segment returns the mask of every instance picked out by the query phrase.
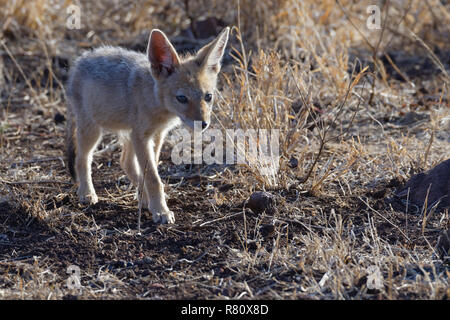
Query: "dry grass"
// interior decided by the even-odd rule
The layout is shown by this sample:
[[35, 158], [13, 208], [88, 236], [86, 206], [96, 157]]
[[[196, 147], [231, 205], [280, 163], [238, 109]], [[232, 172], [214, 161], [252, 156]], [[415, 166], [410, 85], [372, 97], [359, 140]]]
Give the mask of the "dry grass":
[[[86, 299], [107, 298], [157, 298], [382, 299], [449, 299], [449, 267], [434, 254], [438, 233], [449, 228], [448, 209], [424, 217], [390, 203], [394, 190], [414, 173], [426, 170], [450, 156], [449, 59], [450, 5], [439, 1], [379, 1], [382, 17], [387, 13], [388, 21], [382, 30], [369, 30], [366, 25], [368, 1], [258, 1], [73, 1], [81, 7], [81, 30], [71, 30], [66, 27], [66, 9], [71, 1], [0, 1], [0, 275], [0, 298], [37, 299], [59, 299], [70, 294]], [[104, 44], [144, 47], [149, 28], [161, 28], [172, 37], [206, 17], [217, 17], [233, 27], [229, 60], [234, 61], [223, 68], [213, 127], [224, 129], [279, 129], [279, 169], [265, 176], [257, 159], [248, 159], [249, 165], [219, 166], [174, 166], [169, 159], [170, 148], [166, 146], [160, 168], [163, 179], [171, 185], [165, 188], [178, 220], [175, 226], [157, 227], [144, 215], [143, 235], [136, 235], [137, 204], [120, 169], [114, 136], [103, 141], [94, 163], [94, 181], [102, 202], [93, 208], [79, 207], [63, 163], [64, 123], [55, 123], [55, 114], [65, 114], [64, 83], [71, 60], [88, 48]], [[256, 214], [245, 208], [245, 201], [254, 190], [269, 190], [276, 199], [275, 211]], [[67, 289], [66, 268], [73, 263], [82, 267], [82, 292]], [[367, 287], [368, 267], [377, 265], [383, 277], [383, 287], [374, 290]]]

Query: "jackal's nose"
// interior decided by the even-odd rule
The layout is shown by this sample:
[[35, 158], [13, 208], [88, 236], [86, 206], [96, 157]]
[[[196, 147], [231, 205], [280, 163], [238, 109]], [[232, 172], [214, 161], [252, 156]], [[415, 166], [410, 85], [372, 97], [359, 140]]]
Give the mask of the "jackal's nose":
[[202, 121], [202, 128], [203, 130], [207, 128], [208, 127], [208, 123], [204, 121]]

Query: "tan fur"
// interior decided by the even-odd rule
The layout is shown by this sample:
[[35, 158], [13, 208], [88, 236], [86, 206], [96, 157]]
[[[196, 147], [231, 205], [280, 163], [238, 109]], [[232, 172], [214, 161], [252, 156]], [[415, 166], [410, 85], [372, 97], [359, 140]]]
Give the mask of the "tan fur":
[[[144, 185], [143, 200], [151, 212], [155, 222], [172, 223], [176, 220], [166, 204], [163, 184], [158, 174], [157, 165], [162, 144], [166, 135], [181, 119], [187, 126], [194, 127], [194, 121], [202, 121], [205, 126], [209, 125], [212, 102], [205, 101], [207, 92], [214, 95], [220, 64], [228, 38], [229, 28], [226, 28], [218, 37], [199, 51], [197, 55], [184, 58], [180, 58], [164, 33], [158, 30], [153, 30], [150, 36], [147, 56], [118, 48], [105, 47], [97, 49], [82, 56], [75, 63], [68, 82], [68, 107], [69, 125], [67, 130], [69, 167], [79, 183], [78, 192], [80, 202], [90, 204], [96, 203], [98, 199], [93, 186], [91, 175], [92, 154], [104, 131], [119, 132], [123, 146], [120, 164], [135, 186]], [[181, 103], [176, 96], [183, 96], [187, 98], [187, 103]]]

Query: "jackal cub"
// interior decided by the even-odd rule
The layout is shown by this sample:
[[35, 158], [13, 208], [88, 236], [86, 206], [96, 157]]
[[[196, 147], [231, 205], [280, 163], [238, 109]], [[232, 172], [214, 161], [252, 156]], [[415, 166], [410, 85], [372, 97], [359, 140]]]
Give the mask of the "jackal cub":
[[157, 167], [161, 147], [166, 134], [181, 121], [190, 127], [194, 128], [194, 121], [200, 121], [204, 130], [208, 127], [217, 79], [229, 34], [228, 26], [217, 38], [199, 50], [197, 54], [192, 56], [180, 57], [164, 33], [156, 28], [151, 32], [146, 55], [116, 47], [102, 47], [84, 54], [75, 61], [67, 84], [68, 111], [67, 134], [67, 149], [68, 167], [72, 178], [79, 183], [77, 195], [82, 204], [93, 204], [99, 201], [92, 183], [91, 166], [93, 152], [100, 140], [103, 132], [117, 132], [123, 145], [120, 164], [135, 187], [143, 185], [142, 200], [143, 206], [148, 206], [155, 223], [175, 223], [174, 214], [168, 208], [166, 203], [163, 184], [158, 174]]

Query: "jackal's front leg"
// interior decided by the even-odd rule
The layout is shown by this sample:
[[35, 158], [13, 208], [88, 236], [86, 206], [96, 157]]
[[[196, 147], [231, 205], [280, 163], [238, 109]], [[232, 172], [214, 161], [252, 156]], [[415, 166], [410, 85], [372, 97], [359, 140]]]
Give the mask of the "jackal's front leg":
[[94, 125], [84, 123], [84, 126], [79, 126], [77, 132], [77, 151], [75, 163], [77, 178], [79, 184], [77, 193], [81, 204], [94, 204], [98, 202], [98, 198], [93, 185], [91, 173], [91, 165], [93, 153], [101, 137], [101, 132], [99, 128]]
[[142, 207], [148, 207], [149, 202], [147, 193], [143, 190], [139, 190], [140, 184], [143, 183], [139, 166], [137, 162], [136, 155], [131, 140], [124, 139], [122, 149], [123, 147], [121, 158], [120, 160], [121, 166], [126, 173], [132, 184], [132, 185], [136, 187], [136, 199], [142, 203]]
[[166, 135], [167, 133], [168, 132], [164, 131], [154, 135], [153, 139], [154, 143], [154, 147], [156, 164], [158, 165], [162, 146]]
[[175, 221], [174, 214], [168, 209], [165, 198], [164, 190], [164, 186], [160, 178], [157, 170], [156, 157], [154, 147], [149, 148], [148, 144], [148, 140], [133, 132], [132, 137], [133, 145], [141, 171], [141, 177], [143, 177], [144, 187], [147, 193], [149, 200], [149, 210], [152, 214], [153, 220], [156, 223], [174, 223]]

